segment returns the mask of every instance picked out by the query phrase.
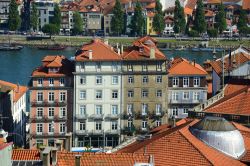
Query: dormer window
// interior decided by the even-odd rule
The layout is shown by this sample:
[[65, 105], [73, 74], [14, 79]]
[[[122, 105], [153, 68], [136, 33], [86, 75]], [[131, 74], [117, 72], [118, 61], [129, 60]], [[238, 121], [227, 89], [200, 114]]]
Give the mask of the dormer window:
[[49, 78], [49, 86], [54, 86], [54, 79], [53, 78]]
[[144, 50], [144, 48], [143, 47], [139, 47], [139, 52], [141, 52], [141, 54]]
[[37, 85], [38, 86], [42, 86], [43, 84], [43, 79], [42, 78], [38, 78], [37, 82], [38, 80]]
[[49, 68], [49, 72], [51, 73], [55, 73], [59, 71], [59, 68]]

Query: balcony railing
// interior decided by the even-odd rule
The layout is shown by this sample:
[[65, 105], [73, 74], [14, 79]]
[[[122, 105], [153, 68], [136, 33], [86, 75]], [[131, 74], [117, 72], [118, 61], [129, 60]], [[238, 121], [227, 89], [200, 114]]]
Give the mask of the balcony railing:
[[92, 130], [88, 133], [90, 134], [95, 135], [103, 135], [104, 134], [104, 130]]
[[76, 114], [75, 118], [78, 120], [86, 120], [88, 118], [88, 114]]
[[96, 120], [103, 120], [103, 116], [105, 115], [102, 114], [92, 114], [89, 118]]
[[50, 132], [38, 132], [40, 133], [36, 132], [31, 132], [30, 135], [32, 137], [61, 137], [66, 135], [66, 132], [56, 132], [58, 133], [52, 132], [54, 133]]
[[75, 134], [76, 133], [78, 135], [88, 135], [89, 131], [88, 133], [88, 130], [76, 130]]
[[111, 130], [113, 129], [105, 131], [105, 134], [115, 135], [120, 134], [120, 130], [116, 129], [118, 130]]
[[39, 122], [44, 122], [53, 121], [57, 122], [62, 121], [66, 121], [67, 119], [67, 118], [65, 115], [64, 117], [56, 115], [54, 116], [43, 115], [42, 117], [38, 116], [40, 117], [37, 116], [34, 116], [30, 117], [30, 122], [34, 122], [32, 123]]
[[196, 100], [192, 99], [180, 99], [176, 100], [172, 99], [169, 99], [169, 103], [172, 104], [198, 104], [203, 102], [203, 99]]
[[60, 100], [49, 101], [45, 100], [41, 101], [34, 100], [31, 102], [31, 106], [34, 107], [62, 107], [67, 105], [67, 101], [58, 101]]
[[134, 111], [132, 111], [132, 114], [127, 113], [127, 112], [121, 115], [123, 116], [120, 116], [124, 119], [128, 119], [131, 118], [132, 119], [135, 115]]
[[108, 114], [104, 117], [107, 119], [115, 119], [113, 120], [118, 119], [119, 119], [120, 115], [118, 114]]

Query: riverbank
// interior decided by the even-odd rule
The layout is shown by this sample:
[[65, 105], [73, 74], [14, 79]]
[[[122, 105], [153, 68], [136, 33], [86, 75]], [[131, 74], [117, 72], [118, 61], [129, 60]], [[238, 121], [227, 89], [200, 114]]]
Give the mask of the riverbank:
[[[83, 45], [85, 43], [90, 42], [93, 38], [94, 37], [76, 36], [53, 36], [51, 39], [35, 40], [26, 41], [26, 36], [12, 36], [0, 35], [0, 43], [9, 43], [8, 37], [9, 38], [11, 43], [14, 43], [28, 46], [35, 47], [39, 45], [50, 45], [59, 44], [67, 46], [75, 47], [79, 47]], [[160, 48], [177, 48], [181, 47], [184, 48], [188, 48], [197, 47], [200, 43], [201, 45], [201, 41], [192, 39], [188, 39], [182, 40], [170, 38], [157, 38], [159, 45]], [[208, 42], [208, 47], [224, 48], [226, 49], [231, 47], [234, 48], [238, 47], [241, 45], [250, 48], [250, 41], [249, 39], [237, 40], [222, 40], [224, 39], [219, 40], [213, 39]], [[110, 44], [115, 46], [117, 42], [118, 43], [122, 44], [125, 46], [131, 45], [131, 43], [137, 38], [127, 37], [120, 38], [116, 37], [107, 37], [109, 41]]]

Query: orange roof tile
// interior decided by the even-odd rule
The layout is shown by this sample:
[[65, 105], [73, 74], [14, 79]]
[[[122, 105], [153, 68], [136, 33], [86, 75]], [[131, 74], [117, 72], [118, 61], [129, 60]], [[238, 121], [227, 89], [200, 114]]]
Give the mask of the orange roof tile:
[[211, 17], [215, 16], [215, 13], [213, 11], [209, 10], [205, 10], [205, 16], [207, 17]]
[[226, 114], [241, 115], [249, 116], [250, 114], [250, 86], [248, 86], [246, 87], [241, 89], [230, 94], [231, 93], [226, 92], [227, 94], [227, 95], [204, 110], [205, 112], [214, 113]]
[[149, 163], [149, 161], [150, 155], [134, 154], [119, 153], [115, 154], [97, 153], [84, 153], [64, 152], [58, 152], [57, 165], [60, 166], [74, 166], [75, 164], [75, 155], [81, 155], [81, 160], [80, 158], [81, 165], [88, 166], [94, 166], [98, 165], [107, 166], [132, 166], [136, 163]]
[[155, 8], [155, 4], [156, 6], [155, 2], [153, 2], [149, 4], [144, 8], [148, 9], [152, 9]]
[[189, 127], [197, 123], [199, 120], [186, 119], [186, 122], [182, 121], [183, 123], [176, 127], [167, 130], [161, 133], [157, 133], [152, 135], [151, 139], [147, 139], [142, 141], [137, 141], [118, 151], [119, 152], [142, 154], [143, 153], [149, 154], [154, 156], [155, 166], [176, 165], [191, 165], [195, 166], [206, 165], [245, 165], [241, 161], [245, 161], [249, 162], [248, 157], [250, 145], [249, 137], [250, 133], [246, 128], [238, 124], [234, 124], [238, 130], [242, 133], [244, 139], [247, 152], [242, 159], [246, 159], [240, 161], [226, 155], [211, 147], [206, 144], [200, 140], [196, 137], [190, 132]]
[[[84, 45], [83, 46], [81, 49], [82, 51], [83, 52], [76, 56], [76, 61], [119, 61], [121, 60], [121, 56], [117, 53], [114, 51], [113, 47], [110, 46], [106, 44], [99, 39], [94, 39], [91, 43]], [[89, 56], [89, 50], [92, 50], [92, 60]]]
[[34, 160], [32, 161], [37, 160], [41, 160], [40, 158], [40, 154], [39, 150], [35, 150], [23, 149], [14, 149], [12, 152], [12, 160]]
[[13, 96], [13, 101], [16, 102], [27, 92], [28, 88], [25, 86], [21, 86], [17, 84], [15, 84], [1, 80], [0, 81], [0, 89], [4, 90], [4, 92], [6, 92], [10, 90], [13, 90], [14, 91]]
[[154, 18], [155, 13], [151, 12], [147, 12], [147, 16], [152, 18], [153, 16]]
[[173, 61], [169, 70], [169, 75], [207, 75], [207, 73], [199, 64], [195, 63], [196, 64], [188, 62], [186, 59], [182, 58], [178, 58]]
[[188, 0], [185, 6], [185, 8], [189, 8], [194, 10], [196, 6], [197, 0]]
[[184, 14], [188, 15], [192, 15], [193, 11], [194, 10], [188, 7], [185, 7], [184, 10]]
[[243, 0], [242, 4], [242, 8], [245, 10], [249, 10], [250, 8], [250, 0]]

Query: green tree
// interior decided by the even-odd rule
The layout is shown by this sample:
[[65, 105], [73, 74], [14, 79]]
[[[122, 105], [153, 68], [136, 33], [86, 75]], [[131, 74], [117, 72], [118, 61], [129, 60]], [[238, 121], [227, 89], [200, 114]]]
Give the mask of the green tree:
[[80, 34], [83, 30], [83, 21], [79, 13], [80, 12], [74, 12], [73, 17], [74, 24], [73, 29], [73, 34], [76, 35]]
[[114, 33], [118, 35], [122, 33], [124, 28], [124, 12], [123, 12], [121, 4], [119, 0], [116, 0], [115, 7], [114, 5], [113, 11], [113, 15], [111, 21], [111, 29]]
[[145, 19], [143, 15], [142, 10], [141, 4], [140, 4], [137, 0], [135, 9], [134, 14], [131, 21], [131, 26], [130, 26], [132, 30], [133, 34], [139, 35], [143, 35], [145, 23]]
[[221, 3], [218, 7], [218, 12], [215, 17], [215, 21], [216, 21], [215, 27], [217, 28], [220, 33], [222, 33], [225, 29], [226, 31], [227, 26], [226, 22], [225, 13], [224, 5], [222, 4]]
[[214, 38], [218, 36], [218, 32], [217, 29], [208, 29], [207, 32], [209, 36], [210, 37]]
[[30, 23], [31, 27], [33, 30], [34, 31], [38, 30], [37, 29], [38, 23], [38, 11], [36, 6], [34, 2], [32, 4], [32, 10], [30, 16]]
[[245, 11], [241, 9], [239, 13], [239, 18], [237, 24], [237, 28], [241, 34], [243, 34], [245, 29], [248, 29], [246, 28], [247, 26], [247, 16]]
[[153, 27], [154, 31], [155, 31], [159, 34], [161, 34], [165, 27], [164, 16], [162, 10], [162, 6], [159, 0], [156, 0], [155, 13], [155, 15], [153, 19]]
[[194, 24], [194, 28], [198, 33], [202, 33], [206, 32], [206, 29], [207, 25], [205, 20], [205, 16], [203, 3], [202, 0], [198, 0], [197, 2], [197, 6], [195, 16]]
[[181, 7], [179, 0], [176, 0], [175, 2], [174, 17], [174, 25], [173, 29], [175, 33], [184, 33], [186, 25], [186, 19], [185, 21], [184, 11], [183, 7]]
[[19, 15], [18, 8], [18, 4], [17, 6], [16, 0], [11, 0], [9, 6], [9, 11], [8, 22], [8, 26], [9, 30], [14, 31], [18, 30], [20, 28], [21, 24], [21, 19]]
[[60, 9], [58, 5], [59, 4], [55, 4], [54, 9], [54, 16], [52, 18], [50, 23], [57, 25], [59, 28], [61, 24], [61, 14]]
[[42, 28], [42, 32], [45, 33], [49, 34], [50, 36], [51, 38], [51, 36], [59, 33], [60, 29], [57, 25], [53, 24], [45, 24]]

